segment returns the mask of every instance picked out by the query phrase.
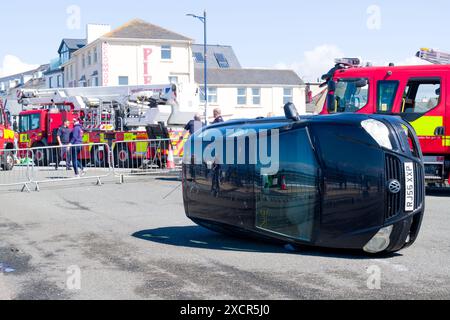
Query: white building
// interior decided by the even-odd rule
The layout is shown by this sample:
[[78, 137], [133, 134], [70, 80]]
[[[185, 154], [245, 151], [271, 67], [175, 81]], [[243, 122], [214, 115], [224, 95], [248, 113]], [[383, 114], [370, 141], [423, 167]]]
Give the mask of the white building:
[[[265, 117], [269, 115], [284, 115], [284, 105], [289, 102], [293, 102], [297, 107], [300, 114], [306, 114], [305, 91], [304, 83], [294, 71], [290, 70], [254, 69], [208, 69], [208, 92], [209, 114], [212, 115], [213, 108], [221, 108], [224, 118]], [[197, 69], [195, 74], [197, 82], [203, 93], [204, 69]], [[204, 95], [201, 95], [200, 100], [204, 103]]]
[[119, 28], [101, 36], [73, 54], [72, 59], [63, 65], [65, 72], [65, 80], [68, 87], [91, 86], [108, 86], [154, 84], [165, 84], [171, 82], [192, 83], [194, 70], [191, 47], [192, 40], [186, 37], [140, 20], [133, 20]]
[[[133, 20], [112, 31], [108, 30], [107, 26], [88, 27], [86, 45], [72, 54], [71, 59], [63, 64], [64, 74], [64, 82], [67, 87], [160, 84], [175, 83], [184, 88], [198, 88], [195, 100], [199, 103], [192, 105], [192, 111], [203, 113], [204, 107], [203, 63], [205, 58], [203, 54], [203, 45], [193, 44], [193, 40], [187, 37], [141, 20]], [[287, 70], [243, 69], [231, 46], [208, 46], [208, 82], [209, 118], [214, 108], [221, 108], [224, 118], [258, 117], [270, 114], [279, 115], [283, 113], [284, 102], [295, 102], [301, 114], [306, 112], [304, 84], [295, 72]]]

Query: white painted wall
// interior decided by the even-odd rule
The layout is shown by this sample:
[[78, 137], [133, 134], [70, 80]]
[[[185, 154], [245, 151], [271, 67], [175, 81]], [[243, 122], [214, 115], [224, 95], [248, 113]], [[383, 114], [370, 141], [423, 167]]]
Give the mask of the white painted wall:
[[[225, 119], [267, 117], [270, 112], [276, 116], [284, 116], [284, 103], [283, 105], [284, 91], [284, 87], [273, 86], [273, 87], [253, 87], [261, 89], [261, 105], [253, 105], [252, 87], [247, 88], [247, 105], [238, 105], [238, 87], [231, 86], [221, 87], [210, 85], [212, 87], [217, 87], [217, 103], [209, 103], [208, 116], [212, 118], [214, 108], [220, 108]], [[305, 89], [302, 85], [297, 87], [286, 87], [293, 89], [293, 102], [296, 106], [300, 114], [306, 114], [305, 97]], [[204, 103], [200, 101], [199, 106], [200, 109], [204, 110]]]

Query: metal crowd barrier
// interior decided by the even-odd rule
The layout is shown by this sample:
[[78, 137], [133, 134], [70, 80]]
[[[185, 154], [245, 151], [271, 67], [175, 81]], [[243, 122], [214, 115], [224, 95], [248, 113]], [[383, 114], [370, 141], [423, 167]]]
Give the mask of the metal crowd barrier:
[[[28, 150], [33, 154], [34, 161], [32, 162], [31, 181], [36, 185], [36, 191], [39, 191], [39, 186], [42, 184], [65, 181], [86, 180], [96, 180], [98, 185], [102, 184], [101, 179], [112, 175], [113, 170], [111, 165], [113, 162], [109, 146], [105, 143], [96, 143], [94, 144], [84, 144], [68, 146], [52, 146], [32, 148]], [[75, 172], [75, 166], [79, 169]]]
[[128, 178], [146, 175], [153, 175], [181, 173], [182, 148], [177, 148], [178, 141], [167, 139], [150, 139], [148, 140], [141, 140], [116, 142], [113, 147], [114, 171], [115, 176], [120, 178], [120, 182], [124, 183], [124, 178]]
[[[147, 140], [124, 141], [112, 143], [111, 147], [106, 143], [85, 144], [70, 146], [50, 146], [22, 149], [0, 150], [0, 187], [7, 187], [22, 186], [22, 191], [30, 191], [30, 186], [34, 184], [36, 192], [40, 190], [40, 185], [59, 182], [66, 182], [84, 180], [96, 180], [98, 185], [102, 185], [102, 179], [109, 177], [119, 178], [121, 183], [127, 178], [149, 175], [176, 175], [181, 173], [181, 164], [185, 140], [178, 141], [167, 139], [151, 139]], [[74, 169], [74, 156], [83, 169], [76, 175]], [[13, 170], [8, 163], [14, 164]]]
[[30, 192], [30, 184], [32, 184], [31, 174], [32, 170], [31, 170], [33, 163], [33, 154], [25, 150], [13, 149], [0, 149], [0, 188], [9, 187], [22, 186], [22, 192], [26, 190], [26, 191]]

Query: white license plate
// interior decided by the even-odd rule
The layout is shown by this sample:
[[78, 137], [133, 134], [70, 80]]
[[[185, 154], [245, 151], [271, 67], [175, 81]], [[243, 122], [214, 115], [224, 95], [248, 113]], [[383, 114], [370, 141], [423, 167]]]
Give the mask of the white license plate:
[[100, 151], [104, 151], [104, 146], [99, 146], [98, 149]]
[[415, 174], [414, 163], [410, 162], [404, 164], [405, 174], [405, 210], [406, 212], [410, 212], [414, 211], [415, 207]]

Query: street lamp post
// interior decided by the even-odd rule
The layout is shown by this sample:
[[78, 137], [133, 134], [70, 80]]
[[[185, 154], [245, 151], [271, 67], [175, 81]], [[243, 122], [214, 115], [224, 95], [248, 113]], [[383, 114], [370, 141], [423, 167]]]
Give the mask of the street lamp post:
[[188, 14], [186, 15], [197, 19], [198, 19], [203, 23], [204, 27], [204, 87], [205, 107], [205, 111], [204, 115], [205, 119], [205, 123], [207, 126], [208, 122], [208, 89], [207, 68], [207, 56], [208, 58], [207, 49], [207, 18], [206, 9], [203, 14], [203, 16], [200, 16], [192, 14]]

